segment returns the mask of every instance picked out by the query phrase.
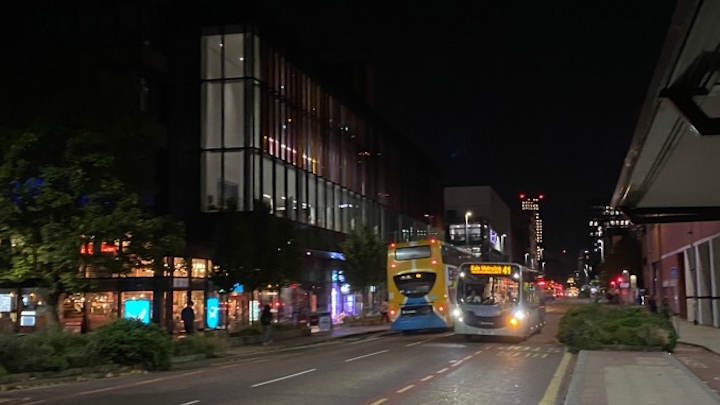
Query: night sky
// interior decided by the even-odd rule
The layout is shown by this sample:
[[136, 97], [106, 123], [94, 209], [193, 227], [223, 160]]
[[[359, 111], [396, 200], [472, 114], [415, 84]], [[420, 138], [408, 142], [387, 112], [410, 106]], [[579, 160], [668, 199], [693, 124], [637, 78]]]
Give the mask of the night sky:
[[304, 3], [266, 4], [272, 22], [296, 34], [296, 40], [312, 52], [320, 52], [330, 65], [369, 64], [374, 74], [374, 107], [396, 128], [425, 150], [437, 166], [443, 168], [446, 185], [490, 184], [509, 204], [516, 205], [518, 192], [545, 192], [545, 232], [547, 251], [552, 257], [564, 248], [574, 258], [585, 242], [587, 206], [609, 201], [672, 15], [674, 1], [598, 1], [594, 7], [577, 7], [588, 2], [526, 2], [438, 1], [423, 7], [419, 2], [394, 2], [391, 8], [356, 1], [324, 2], [313, 8]]

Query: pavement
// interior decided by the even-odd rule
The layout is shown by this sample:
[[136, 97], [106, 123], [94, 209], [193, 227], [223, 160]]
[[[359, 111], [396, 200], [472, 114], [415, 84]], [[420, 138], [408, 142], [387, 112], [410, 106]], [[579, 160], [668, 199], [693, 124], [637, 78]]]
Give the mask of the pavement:
[[469, 342], [449, 332], [406, 335], [377, 333], [346, 337], [295, 348], [253, 355], [200, 368], [124, 376], [0, 393], [0, 404], [9, 403], [20, 405], [58, 404], [159, 405], [250, 404], [378, 405], [386, 404], [554, 404], [560, 392], [560, 383], [568, 355], [554, 337], [562, 310], [548, 310], [548, 324], [542, 333], [521, 342], [484, 338]]
[[694, 324], [678, 317], [673, 317], [673, 323], [678, 333], [678, 342], [702, 347], [717, 354], [720, 354], [720, 328]]

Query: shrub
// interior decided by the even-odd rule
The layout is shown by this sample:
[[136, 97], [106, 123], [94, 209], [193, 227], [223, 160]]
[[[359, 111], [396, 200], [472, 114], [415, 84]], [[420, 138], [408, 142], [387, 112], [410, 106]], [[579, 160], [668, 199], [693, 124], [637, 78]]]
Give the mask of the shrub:
[[130, 320], [120, 319], [102, 326], [90, 335], [90, 352], [98, 359], [110, 361], [117, 364], [139, 366], [152, 370], [158, 369], [163, 370], [170, 368], [170, 357], [172, 346], [172, 340], [168, 333], [155, 324], [146, 325], [136, 320]]
[[184, 355], [203, 354], [208, 358], [217, 357], [227, 349], [228, 344], [226, 338], [219, 336], [208, 336], [201, 334], [194, 334], [174, 341], [173, 346], [173, 353], [180, 356]]
[[231, 337], [255, 336], [262, 334], [262, 332], [258, 327], [250, 326], [252, 327], [247, 327], [242, 329], [238, 331], [232, 332], [230, 334]]
[[669, 320], [659, 315], [651, 313], [639, 307], [610, 306], [594, 304], [576, 307], [569, 309], [560, 321], [557, 338], [568, 346], [570, 351], [599, 349], [612, 346], [618, 346], [644, 350], [672, 350], [676, 343], [677, 335]]
[[73, 367], [81, 367], [91, 365], [93, 360], [87, 355], [87, 346], [88, 340], [86, 336], [74, 334], [52, 329], [48, 329], [26, 335], [0, 334], [0, 352], [1, 366], [8, 372], [25, 372], [58, 371]]

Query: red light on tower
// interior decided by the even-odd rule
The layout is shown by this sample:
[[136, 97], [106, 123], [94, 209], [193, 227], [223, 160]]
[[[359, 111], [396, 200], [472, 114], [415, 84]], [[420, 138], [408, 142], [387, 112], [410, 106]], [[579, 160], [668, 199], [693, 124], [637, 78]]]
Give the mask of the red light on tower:
[[541, 200], [544, 199], [544, 194], [539, 194], [538, 198]]
[[524, 193], [520, 193], [519, 196], [520, 199], [525, 199], [526, 195]]

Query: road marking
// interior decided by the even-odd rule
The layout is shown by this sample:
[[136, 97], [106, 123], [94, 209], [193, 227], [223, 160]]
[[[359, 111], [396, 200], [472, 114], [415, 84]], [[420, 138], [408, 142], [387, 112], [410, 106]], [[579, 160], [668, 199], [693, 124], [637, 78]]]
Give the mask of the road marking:
[[537, 405], [550, 405], [555, 404], [559, 393], [559, 388], [568, 367], [572, 355], [566, 351], [563, 356], [547, 388], [543, 397]]
[[378, 405], [383, 403], [387, 401], [387, 398], [382, 398], [370, 404], [371, 405]]
[[180, 404], [181, 405], [191, 405], [196, 404], [200, 402], [200, 400], [192, 400], [194, 401], [190, 401]]
[[433, 378], [435, 376], [433, 375], [429, 375], [421, 379], [419, 380], [423, 382], [424, 382]]
[[541, 347], [539, 346], [537, 347], [536, 347], [532, 350], [535, 351], [540, 351], [541, 349]]
[[543, 359], [547, 357], [549, 355], [546, 353], [544, 354], [543, 355], [542, 353], [541, 358], [543, 358]]
[[369, 342], [381, 339], [378, 337], [371, 337], [373, 338], [362, 339], [354, 342], [348, 343], [352, 345], [357, 344]]
[[512, 354], [512, 357], [517, 357], [522, 354], [520, 352], [516, 352]]
[[411, 384], [401, 389], [396, 391], [396, 393], [403, 393], [411, 389], [416, 386], [413, 384]]
[[472, 355], [469, 355], [465, 357], [461, 360], [463, 361], [466, 361], [472, 358]]
[[312, 368], [314, 369], [310, 369], [289, 375], [270, 380], [255, 384], [251, 385], [251, 388], [255, 388], [264, 385], [284, 380], [298, 376], [308, 373], [316, 371], [318, 369]]
[[478, 355], [482, 353], [482, 350], [479, 350], [475, 352], [474, 355]]
[[385, 349], [387, 350], [384, 350], [376, 352], [363, 355], [351, 358], [345, 360], [345, 362], [351, 362], [360, 359], [376, 355], [388, 352], [389, 350], [390, 349]]
[[464, 362], [461, 360], [459, 361], [457, 361], [452, 364], [451, 363], [451, 367], [455, 367], [460, 365]]
[[436, 373], [441, 374], [439, 373], [444, 373], [444, 372], [448, 371], [449, 368], [445, 367], [447, 368], [444, 368], [436, 372]]
[[537, 353], [533, 353], [531, 357], [534, 358], [538, 357], [540, 355]]
[[450, 336], [454, 334], [454, 332], [450, 332], [452, 333], [448, 333], [436, 336], [426, 339], [425, 339], [415, 342], [410, 343], [405, 345], [406, 347], [410, 347], [418, 345], [426, 342], [444, 337]]
[[531, 353], [526, 353], [524, 357], [527, 358], [531, 356]]

